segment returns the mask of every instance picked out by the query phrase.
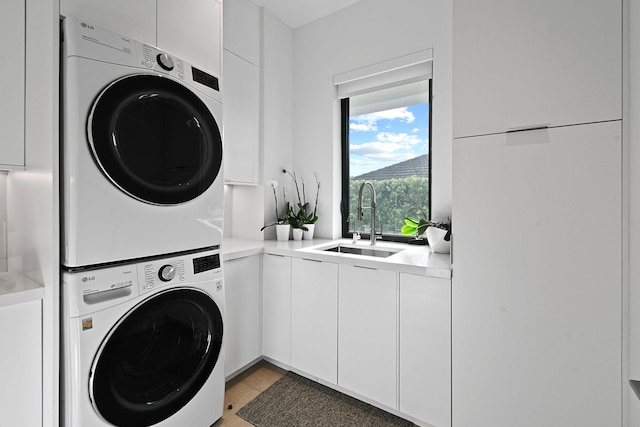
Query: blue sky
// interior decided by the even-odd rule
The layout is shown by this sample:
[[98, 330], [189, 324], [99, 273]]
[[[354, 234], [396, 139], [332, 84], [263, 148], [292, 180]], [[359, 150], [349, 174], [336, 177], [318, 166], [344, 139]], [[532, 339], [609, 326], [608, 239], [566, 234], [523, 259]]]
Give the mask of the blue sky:
[[429, 105], [426, 103], [351, 117], [349, 122], [350, 130], [350, 176], [355, 176], [428, 153], [428, 111]]

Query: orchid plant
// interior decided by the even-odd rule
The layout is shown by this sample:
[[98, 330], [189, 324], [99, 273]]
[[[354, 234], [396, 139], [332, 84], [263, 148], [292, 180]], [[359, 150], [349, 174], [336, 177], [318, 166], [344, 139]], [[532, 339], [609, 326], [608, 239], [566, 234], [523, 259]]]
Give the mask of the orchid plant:
[[272, 188], [274, 198], [275, 206], [276, 222], [263, 226], [260, 231], [262, 231], [266, 228], [276, 225], [281, 225], [288, 224], [291, 209], [289, 204], [286, 199], [286, 188], [282, 186], [282, 191], [284, 203], [284, 215], [280, 216], [278, 208], [278, 201], [277, 194], [276, 190], [278, 186], [278, 180], [271, 180], [267, 182], [268, 186]]
[[306, 224], [315, 224], [318, 219], [317, 212], [320, 183], [316, 174], [314, 172], [314, 176], [316, 183], [316, 193], [314, 206], [312, 212], [310, 209], [310, 204], [307, 200], [305, 184], [304, 178], [301, 178], [301, 183], [302, 191], [300, 191], [300, 186], [298, 183], [298, 178], [295, 171], [291, 172], [283, 168], [283, 172], [289, 175], [293, 181], [295, 186], [297, 198], [297, 212], [292, 208], [290, 209], [288, 222], [295, 228], [302, 228], [303, 230], [307, 230]]

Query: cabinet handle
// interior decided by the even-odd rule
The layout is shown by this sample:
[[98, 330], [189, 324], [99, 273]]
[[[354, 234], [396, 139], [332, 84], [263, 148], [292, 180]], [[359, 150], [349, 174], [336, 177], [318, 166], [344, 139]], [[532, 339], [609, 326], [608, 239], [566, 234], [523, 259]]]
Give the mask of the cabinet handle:
[[307, 261], [319, 263], [321, 263], [324, 261], [314, 259], [302, 258], [302, 260]]
[[524, 132], [529, 131], [547, 129], [549, 128], [549, 124], [541, 124], [537, 125], [531, 125], [519, 127], [507, 128], [506, 133]]
[[285, 257], [285, 255], [275, 254], [268, 253], [264, 254], [267, 255], [277, 257]]
[[355, 265], [353, 265], [353, 267], [358, 268], [372, 270], [378, 270], [378, 268], [365, 266]]

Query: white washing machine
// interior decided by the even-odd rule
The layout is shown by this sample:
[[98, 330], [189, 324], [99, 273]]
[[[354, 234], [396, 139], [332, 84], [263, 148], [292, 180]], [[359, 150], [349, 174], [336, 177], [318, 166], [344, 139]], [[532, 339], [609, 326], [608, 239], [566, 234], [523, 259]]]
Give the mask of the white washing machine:
[[69, 267], [96, 265], [219, 245], [222, 238], [223, 195], [222, 156], [222, 107], [219, 78], [173, 55], [119, 34], [99, 28], [87, 21], [66, 17], [63, 24], [62, 89], [62, 218], [62, 264]]
[[61, 411], [62, 425], [66, 427], [95, 427], [106, 426], [209, 427], [222, 416], [224, 401], [224, 353], [223, 342], [224, 288], [219, 250], [186, 253], [170, 258], [153, 258], [135, 263], [124, 263], [105, 268], [63, 272], [62, 307], [62, 338]]

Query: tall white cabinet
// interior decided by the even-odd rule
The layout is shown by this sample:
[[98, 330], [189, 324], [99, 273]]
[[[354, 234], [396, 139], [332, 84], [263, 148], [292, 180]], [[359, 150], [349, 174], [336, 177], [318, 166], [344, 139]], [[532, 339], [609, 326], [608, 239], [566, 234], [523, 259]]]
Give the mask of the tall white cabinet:
[[598, 0], [524, 3], [495, 0], [480, 3], [469, 0], [454, 0], [454, 64], [453, 222], [454, 226], [452, 298], [452, 422], [455, 427], [508, 425], [529, 426], [601, 425], [618, 426], [622, 424], [622, 237], [621, 48], [621, 1]]

